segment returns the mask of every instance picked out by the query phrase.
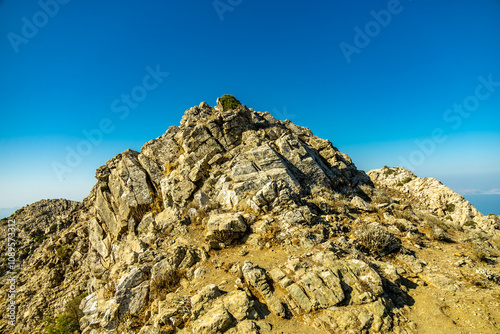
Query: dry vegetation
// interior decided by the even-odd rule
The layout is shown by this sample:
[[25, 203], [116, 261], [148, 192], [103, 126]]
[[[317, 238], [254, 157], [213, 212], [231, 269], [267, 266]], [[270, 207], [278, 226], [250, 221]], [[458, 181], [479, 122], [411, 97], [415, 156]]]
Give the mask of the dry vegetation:
[[356, 232], [357, 239], [362, 246], [367, 249], [370, 254], [376, 256], [383, 256], [388, 254], [400, 248], [401, 244], [399, 240], [392, 234], [385, 229], [384, 227], [377, 223], [370, 223], [361, 226]]

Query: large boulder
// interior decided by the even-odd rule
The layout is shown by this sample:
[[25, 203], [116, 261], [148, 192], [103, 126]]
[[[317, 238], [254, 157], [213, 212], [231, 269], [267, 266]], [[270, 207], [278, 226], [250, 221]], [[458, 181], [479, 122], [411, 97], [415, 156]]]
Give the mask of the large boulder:
[[214, 241], [226, 243], [229, 243], [233, 240], [238, 238], [244, 234], [247, 228], [243, 218], [240, 214], [227, 213], [223, 214], [211, 215], [207, 223], [207, 232], [205, 238], [210, 241]]

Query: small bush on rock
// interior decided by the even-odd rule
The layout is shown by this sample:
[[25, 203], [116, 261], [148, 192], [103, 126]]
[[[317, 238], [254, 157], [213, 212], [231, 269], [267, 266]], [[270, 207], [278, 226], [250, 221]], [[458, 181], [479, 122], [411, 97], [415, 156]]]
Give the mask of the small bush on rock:
[[49, 233], [53, 233], [57, 231], [57, 224], [52, 224], [50, 227]]
[[356, 233], [359, 243], [370, 253], [377, 256], [383, 256], [388, 254], [393, 251], [398, 250], [401, 246], [401, 242], [397, 238], [378, 223], [371, 223], [363, 226]]
[[223, 111], [235, 109], [242, 104], [232, 95], [225, 94], [227, 95], [223, 95], [220, 99], [220, 103], [221, 103], [223, 107]]
[[40, 235], [36, 235], [35, 238], [36, 242], [41, 244], [46, 238], [46, 236], [42, 234], [38, 234]]
[[65, 261], [71, 256], [70, 251], [67, 245], [63, 245], [65, 246], [60, 246], [56, 251], [56, 255], [60, 260]]
[[476, 223], [475, 222], [471, 220], [472, 221], [468, 221], [463, 224], [465, 226], [474, 228], [476, 227]]
[[391, 168], [387, 166], [384, 166], [384, 175], [388, 176], [389, 175], [393, 175], [397, 173], [397, 171], [396, 170]]
[[80, 333], [79, 319], [83, 317], [83, 312], [78, 308], [83, 298], [84, 298], [89, 294], [83, 293], [71, 300], [66, 306], [64, 313], [55, 318], [51, 317], [45, 319], [46, 325], [43, 331], [44, 334], [67, 334]]
[[447, 203], [446, 210], [446, 211], [451, 212], [453, 212], [455, 209], [455, 204], [451, 203], [449, 203], [448, 205]]
[[155, 265], [152, 270], [152, 275], [150, 289], [151, 296], [155, 297], [155, 298], [171, 292], [176, 289], [181, 278], [184, 273], [178, 270], [170, 264], [164, 261]]
[[413, 179], [410, 177], [406, 177], [403, 181], [402, 180], [403, 184], [405, 184], [411, 181]]

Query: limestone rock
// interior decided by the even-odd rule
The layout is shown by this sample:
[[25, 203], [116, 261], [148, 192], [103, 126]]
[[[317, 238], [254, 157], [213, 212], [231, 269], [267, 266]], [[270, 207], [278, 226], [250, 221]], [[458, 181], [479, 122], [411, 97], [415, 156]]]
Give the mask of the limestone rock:
[[207, 306], [211, 304], [214, 300], [222, 295], [222, 291], [218, 287], [218, 286], [214, 284], [210, 284], [205, 287], [191, 298], [190, 302], [192, 306], [192, 314], [194, 319], [195, 319], [206, 310]]
[[351, 205], [359, 210], [368, 211], [370, 210], [369, 204], [361, 198], [359, 196], [355, 196], [351, 201]]
[[197, 333], [206, 334], [222, 332], [226, 330], [232, 322], [232, 318], [230, 314], [223, 306], [219, 306], [219, 307], [212, 309], [199, 319], [197, 321], [192, 332]]
[[281, 317], [286, 317], [286, 311], [284, 306], [277, 296], [275, 295], [273, 287], [269, 283], [268, 278], [265, 271], [261, 268], [255, 266], [250, 262], [246, 262], [242, 268], [242, 273], [246, 281], [259, 292], [269, 306], [272, 312]]
[[231, 214], [224, 214], [214, 215], [210, 216], [207, 225], [207, 233], [205, 237], [208, 240], [210, 240], [227, 243], [240, 236], [246, 231], [247, 227], [242, 216], [239, 214]]

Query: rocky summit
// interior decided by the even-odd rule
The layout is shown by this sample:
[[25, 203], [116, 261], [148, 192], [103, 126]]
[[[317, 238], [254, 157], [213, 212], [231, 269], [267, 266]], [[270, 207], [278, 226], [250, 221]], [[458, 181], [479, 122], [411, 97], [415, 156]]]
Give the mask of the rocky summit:
[[[179, 125], [170, 127], [163, 135], [145, 144], [139, 152], [128, 150], [115, 156], [96, 171], [97, 182], [82, 203], [63, 200], [44, 200], [22, 208], [0, 224], [2, 243], [0, 333], [138, 333], [142, 334], [185, 333], [500, 333], [500, 217], [482, 215], [465, 199], [433, 178], [419, 178], [407, 169], [386, 167], [365, 173], [328, 141], [314, 136], [310, 129], [275, 119], [269, 113], [255, 111], [224, 96], [214, 108], [204, 102], [186, 111]], [[14, 221], [16, 232], [16, 269], [9, 267], [7, 234]], [[16, 310], [9, 309], [13, 299]]]

